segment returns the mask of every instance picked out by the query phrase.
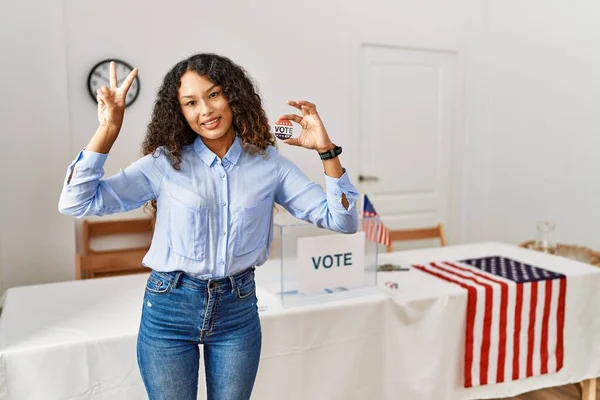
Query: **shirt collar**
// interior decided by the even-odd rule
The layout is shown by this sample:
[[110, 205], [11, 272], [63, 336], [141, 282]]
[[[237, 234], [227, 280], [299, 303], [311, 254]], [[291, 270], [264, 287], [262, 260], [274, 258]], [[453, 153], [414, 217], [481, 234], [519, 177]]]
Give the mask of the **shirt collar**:
[[[198, 136], [195, 140], [193, 144], [194, 149], [198, 155], [206, 165], [210, 167], [215, 161], [218, 157], [204, 144], [200, 136]], [[225, 159], [235, 165], [236, 165], [240, 157], [242, 150], [241, 140], [236, 133], [236, 137], [232, 145], [226, 154], [224, 158]]]

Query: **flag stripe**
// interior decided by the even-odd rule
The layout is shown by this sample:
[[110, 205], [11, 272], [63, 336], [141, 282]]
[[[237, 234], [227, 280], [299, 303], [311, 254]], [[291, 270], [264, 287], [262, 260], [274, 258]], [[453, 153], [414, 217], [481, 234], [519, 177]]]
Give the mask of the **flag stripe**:
[[541, 342], [540, 353], [541, 351], [541, 373], [544, 374], [548, 373], [548, 334], [550, 313], [550, 309], [552, 297], [552, 287], [553, 281], [548, 279], [545, 283], [545, 295], [544, 310], [542, 327]]
[[537, 288], [538, 290], [537, 282], [531, 282], [531, 293], [530, 300], [529, 321], [528, 338], [527, 351], [527, 372], [526, 377], [530, 377], [533, 376], [533, 355], [534, 351], [535, 329], [536, 312], [537, 298]]
[[484, 316], [483, 337], [481, 346], [480, 367], [480, 385], [484, 385], [488, 383], [488, 370], [489, 364], [490, 342], [490, 338], [492, 319], [492, 287], [488, 284], [483, 284], [485, 288], [485, 305]]
[[557, 367], [556, 371], [558, 371], [562, 368], [563, 364], [564, 350], [563, 345], [564, 323], [565, 306], [566, 292], [566, 278], [564, 277], [559, 280], [560, 282], [560, 288], [558, 300], [557, 330], [557, 346], [556, 353], [557, 363]]
[[500, 284], [502, 289], [501, 294], [500, 312], [499, 333], [499, 342], [498, 361], [496, 381], [498, 383], [504, 382], [505, 364], [506, 360], [507, 330], [508, 297], [508, 284], [504, 283]]
[[548, 340], [548, 368], [549, 372], [557, 372], [557, 360], [556, 356], [557, 344], [557, 334], [556, 336], [558, 321], [557, 323], [558, 310], [558, 301], [560, 282], [556, 279], [552, 281], [552, 296], [551, 301], [549, 325], [548, 332], [549, 335]]
[[521, 315], [523, 304], [523, 285], [518, 285], [516, 289], [515, 321], [514, 335], [513, 344], [513, 374], [512, 379], [515, 380], [519, 379], [520, 342], [521, 326]]
[[522, 285], [523, 287], [523, 297], [521, 317], [520, 346], [521, 345], [519, 352], [519, 379], [522, 379], [526, 377], [527, 370], [528, 350], [528, 336], [529, 332], [530, 310], [531, 305], [529, 300], [531, 295], [531, 286], [528, 282]]
[[513, 282], [510, 282], [508, 293], [508, 298], [506, 322], [506, 342], [504, 360], [505, 358], [504, 369], [504, 381], [512, 381], [513, 361], [513, 346], [515, 325], [516, 295], [518, 285]]
[[533, 356], [533, 376], [541, 375], [541, 346], [543, 326], [543, 315], [545, 302], [545, 298], [544, 281], [538, 281], [537, 286], [536, 317], [535, 324]]
[[468, 388], [473, 386], [472, 381], [471, 370], [473, 362], [473, 336], [474, 338], [473, 330], [475, 318], [475, 313], [477, 301], [477, 290], [473, 287], [456, 280], [452, 279], [433, 271], [431, 271], [420, 265], [413, 265], [413, 267], [424, 272], [432, 275], [449, 282], [457, 284], [468, 291], [467, 302], [467, 311], [466, 320], [467, 318], [465, 337], [465, 354], [464, 377], [464, 387]]

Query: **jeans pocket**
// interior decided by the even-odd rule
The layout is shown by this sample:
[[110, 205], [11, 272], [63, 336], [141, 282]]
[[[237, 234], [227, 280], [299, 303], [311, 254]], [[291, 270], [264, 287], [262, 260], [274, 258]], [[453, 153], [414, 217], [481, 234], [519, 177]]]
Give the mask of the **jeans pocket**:
[[256, 286], [254, 276], [254, 272], [252, 272], [243, 277], [241, 281], [237, 283], [237, 298], [241, 300], [245, 299], [253, 295], [256, 290]]
[[168, 244], [172, 251], [186, 258], [196, 261], [203, 261], [205, 258], [205, 254], [207, 242], [208, 216], [208, 211], [207, 207], [203, 206], [203, 201], [198, 195], [192, 194], [198, 199], [192, 198], [190, 202], [190, 194], [188, 193], [183, 201], [182, 196], [178, 197], [170, 194], [168, 208], [169, 215], [168, 222]]
[[237, 235], [233, 253], [237, 257], [246, 255], [255, 251], [261, 247], [266, 247], [272, 220], [272, 210], [273, 202], [269, 196], [258, 204], [250, 207], [245, 208], [240, 211], [240, 223], [239, 230]]
[[153, 294], [164, 294], [168, 293], [171, 289], [172, 278], [168, 276], [161, 273], [155, 272], [157, 271], [152, 271], [147, 281], [146, 287], [146, 291]]

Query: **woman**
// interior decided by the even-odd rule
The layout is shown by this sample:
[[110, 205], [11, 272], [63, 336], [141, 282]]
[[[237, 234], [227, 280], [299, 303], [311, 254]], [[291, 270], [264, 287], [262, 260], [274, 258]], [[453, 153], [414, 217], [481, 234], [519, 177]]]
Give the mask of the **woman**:
[[260, 97], [246, 72], [227, 58], [213, 54], [198, 54], [176, 64], [167, 74], [159, 91], [143, 146], [144, 156], [116, 175], [103, 179], [103, 167], [109, 151], [117, 138], [123, 121], [125, 97], [137, 73], [135, 68], [118, 88], [115, 63], [111, 63], [110, 88], [104, 87], [97, 92], [99, 127], [87, 146], [69, 166], [59, 204], [60, 213], [78, 217], [128, 211], [149, 204], [156, 218], [152, 244], [142, 263], [152, 269], [146, 287], [137, 348], [140, 371], [150, 399], [186, 400], [197, 399], [199, 344], [203, 344], [208, 399], [249, 399], [258, 367], [261, 344], [261, 333], [255, 295], [254, 268], [267, 260], [272, 239], [272, 210], [276, 202], [296, 217], [327, 229], [347, 233], [356, 233], [358, 222], [356, 204], [358, 193], [340, 164], [339, 149], [331, 141], [314, 105], [305, 101], [288, 102], [303, 115], [289, 114], [280, 118], [302, 125], [302, 135], [284, 142], [322, 153], [327, 191], [309, 180], [294, 164], [278, 154]]

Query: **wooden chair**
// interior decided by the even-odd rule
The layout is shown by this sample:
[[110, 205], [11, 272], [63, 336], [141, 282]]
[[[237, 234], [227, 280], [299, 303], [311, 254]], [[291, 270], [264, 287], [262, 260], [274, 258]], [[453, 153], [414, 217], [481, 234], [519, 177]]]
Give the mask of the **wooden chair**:
[[95, 251], [90, 248], [91, 238], [106, 237], [113, 235], [131, 235], [149, 233], [153, 232], [152, 219], [142, 219], [113, 220], [105, 221], [84, 221], [82, 229], [83, 239], [83, 249], [81, 253], [77, 253], [75, 262], [76, 268], [76, 279], [86, 279], [146, 272], [150, 270], [142, 265], [142, 259], [148, 250], [149, 246], [122, 249]]
[[[437, 238], [441, 241], [441, 246], [446, 246], [447, 243], [445, 235], [444, 227], [442, 224], [438, 224], [438, 225], [434, 227], [414, 229], [400, 230], [391, 230], [389, 231], [391, 242], [398, 241], [405, 241], [416, 240], [433, 239]], [[387, 247], [387, 252], [392, 252], [393, 250], [392, 245]]]

